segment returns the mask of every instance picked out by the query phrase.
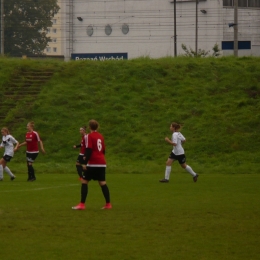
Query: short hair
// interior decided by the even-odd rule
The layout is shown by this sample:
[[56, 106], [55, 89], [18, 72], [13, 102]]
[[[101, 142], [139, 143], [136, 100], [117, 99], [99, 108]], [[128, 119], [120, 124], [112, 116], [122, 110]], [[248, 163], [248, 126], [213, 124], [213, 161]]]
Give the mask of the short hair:
[[94, 131], [98, 129], [99, 125], [97, 121], [93, 119], [89, 121], [89, 125], [90, 129]]
[[32, 121], [30, 122], [27, 123], [31, 126], [30, 127], [34, 129], [35, 125], [34, 121]]
[[179, 126], [181, 125], [175, 122], [173, 122], [172, 121], [171, 126], [177, 130], [180, 129], [181, 126]]

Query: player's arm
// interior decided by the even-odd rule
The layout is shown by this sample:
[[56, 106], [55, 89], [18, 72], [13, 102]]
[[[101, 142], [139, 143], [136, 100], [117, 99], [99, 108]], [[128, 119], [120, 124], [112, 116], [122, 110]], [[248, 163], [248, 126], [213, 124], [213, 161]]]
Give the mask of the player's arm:
[[167, 137], [165, 139], [166, 142], [174, 146], [176, 146], [178, 144], [173, 142]]
[[85, 151], [84, 158], [85, 156], [86, 164], [87, 164], [90, 158], [92, 153], [92, 149], [90, 148], [86, 148]]
[[181, 136], [180, 140], [181, 138], [181, 143], [185, 143], [186, 141], [186, 139], [182, 134]]
[[91, 144], [90, 138], [88, 134], [84, 136], [85, 142], [85, 146], [86, 148], [84, 154], [84, 158], [86, 162], [86, 164], [87, 164], [91, 156], [92, 152], [92, 147], [90, 146]]
[[12, 144], [13, 142], [13, 146], [14, 144], [17, 146], [14, 147], [14, 151], [18, 151], [17, 150], [19, 146], [19, 142], [12, 136], [10, 137]]
[[28, 143], [24, 142], [22, 143], [20, 143], [18, 147], [19, 148], [22, 146], [26, 145]]
[[74, 145], [73, 148], [80, 148], [81, 146], [81, 144], [77, 145]]
[[40, 142], [40, 146], [42, 153], [46, 154], [45, 153], [44, 146], [43, 147], [43, 143], [40, 139], [39, 144]]
[[16, 145], [14, 149], [14, 151], [17, 151], [19, 147], [19, 143], [20, 142], [16, 141]]

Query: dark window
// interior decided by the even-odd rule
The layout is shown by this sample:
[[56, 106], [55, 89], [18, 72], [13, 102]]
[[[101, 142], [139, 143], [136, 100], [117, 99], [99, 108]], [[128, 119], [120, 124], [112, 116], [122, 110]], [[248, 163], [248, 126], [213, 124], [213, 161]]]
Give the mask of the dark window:
[[[251, 49], [251, 41], [239, 41], [238, 44], [238, 49], [241, 50]], [[233, 50], [234, 48], [234, 41], [222, 41], [222, 50]]]
[[260, 1], [258, 0], [248, 0], [248, 7], [260, 7]]
[[233, 0], [223, 0], [223, 6], [233, 6]]
[[[254, 8], [260, 7], [260, 0], [238, 0], [238, 7], [256, 7]], [[225, 7], [232, 6], [233, 8], [234, 4], [234, 0], [223, 0], [223, 6]]]
[[238, 6], [241, 7], [247, 7], [248, 5], [247, 4], [248, 0], [238, 0]]
[[251, 49], [251, 41], [239, 41], [238, 44], [238, 49], [242, 49], [240, 50], [245, 49]]

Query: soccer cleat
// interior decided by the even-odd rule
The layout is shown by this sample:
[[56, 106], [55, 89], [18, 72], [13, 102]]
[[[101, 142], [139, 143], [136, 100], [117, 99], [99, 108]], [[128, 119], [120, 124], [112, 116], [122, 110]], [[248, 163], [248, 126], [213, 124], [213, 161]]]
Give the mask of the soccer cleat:
[[84, 210], [85, 208], [85, 204], [81, 203], [76, 206], [72, 207], [72, 209], [77, 210]]
[[9, 179], [12, 181], [17, 177], [15, 176], [13, 176]]
[[27, 181], [31, 181], [30, 182], [36, 181], [36, 178], [32, 178]]
[[161, 179], [163, 180], [159, 180], [159, 182], [166, 183], [170, 182], [169, 181], [168, 179]]
[[196, 182], [197, 182], [199, 175], [197, 175], [193, 177], [193, 181]]
[[1, 178], [0, 181], [3, 181], [3, 178]]
[[106, 205], [100, 209], [112, 209], [112, 207], [111, 203], [106, 203]]

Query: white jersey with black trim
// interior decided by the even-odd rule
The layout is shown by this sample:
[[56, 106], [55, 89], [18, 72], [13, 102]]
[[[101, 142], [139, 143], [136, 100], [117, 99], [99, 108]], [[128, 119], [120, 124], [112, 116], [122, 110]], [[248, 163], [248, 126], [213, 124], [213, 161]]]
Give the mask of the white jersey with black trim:
[[184, 136], [179, 132], [174, 132], [172, 135], [172, 142], [176, 144], [176, 146], [173, 146], [173, 150], [172, 151], [175, 155], [179, 155], [184, 154], [184, 150], [182, 146], [182, 141], [185, 141], [186, 140]]
[[14, 144], [17, 144], [18, 143], [16, 139], [11, 135], [7, 135], [2, 137], [2, 142], [0, 146], [5, 148], [5, 150], [4, 155], [8, 155], [12, 157], [13, 157], [14, 153]]

